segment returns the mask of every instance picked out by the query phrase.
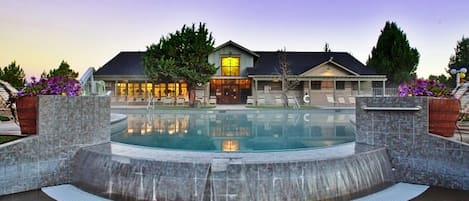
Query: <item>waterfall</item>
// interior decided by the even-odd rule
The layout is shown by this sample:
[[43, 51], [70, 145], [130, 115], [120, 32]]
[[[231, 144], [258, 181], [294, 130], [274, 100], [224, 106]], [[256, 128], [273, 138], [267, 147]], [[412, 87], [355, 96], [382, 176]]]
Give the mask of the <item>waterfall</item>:
[[393, 182], [391, 167], [385, 148], [374, 149], [338, 158], [298, 161], [259, 163], [251, 161], [243, 161], [242, 157], [234, 159], [216, 159], [211, 163], [161, 161], [126, 157], [111, 154], [110, 145], [98, 145], [93, 147], [81, 149], [74, 158], [73, 173], [76, 186], [92, 193], [108, 198], [118, 200], [142, 200], [193, 201], [244, 200], [267, 201], [283, 200], [300, 201], [323, 200], [349, 200], [382, 189]]

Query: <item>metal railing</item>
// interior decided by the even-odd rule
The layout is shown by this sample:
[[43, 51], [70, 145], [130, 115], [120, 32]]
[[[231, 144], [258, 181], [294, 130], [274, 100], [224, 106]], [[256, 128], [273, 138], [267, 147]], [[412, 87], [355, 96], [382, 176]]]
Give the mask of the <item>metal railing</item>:
[[383, 88], [372, 88], [372, 96], [381, 96], [394, 97], [399, 96], [398, 89], [399, 88], [385, 88], [383, 92]]

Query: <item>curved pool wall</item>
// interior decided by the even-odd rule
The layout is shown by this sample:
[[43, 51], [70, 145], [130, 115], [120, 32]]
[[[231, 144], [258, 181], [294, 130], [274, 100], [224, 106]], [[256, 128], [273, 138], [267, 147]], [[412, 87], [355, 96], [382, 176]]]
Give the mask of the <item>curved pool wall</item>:
[[260, 201], [283, 200], [346, 200], [378, 190], [393, 182], [391, 167], [387, 153], [385, 149], [351, 143], [326, 148], [297, 151], [261, 153], [215, 153], [163, 150], [115, 143], [110, 143], [81, 149], [75, 157], [75, 163], [73, 167], [74, 184], [83, 189], [111, 199], [134, 200], [181, 200], [188, 201], [217, 200], [255, 200]]

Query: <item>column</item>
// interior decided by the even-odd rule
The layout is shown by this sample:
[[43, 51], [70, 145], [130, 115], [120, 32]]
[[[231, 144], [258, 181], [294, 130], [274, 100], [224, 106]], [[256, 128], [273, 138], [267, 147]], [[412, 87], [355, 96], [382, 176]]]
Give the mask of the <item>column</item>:
[[335, 107], [336, 104], [336, 81], [334, 77], [333, 84], [333, 103]]
[[309, 83], [308, 88], [308, 95], [310, 96], [310, 100], [309, 105], [312, 105], [312, 97], [313, 97], [311, 93], [312, 83], [312, 81], [310, 80], [307, 82]]
[[258, 82], [255, 78], [254, 80], [254, 99], [256, 107], [258, 104], [257, 105], [258, 97], [258, 90], [257, 92], [258, 88]]
[[382, 86], [383, 94], [382, 96], [384, 97], [386, 92], [385, 89], [385, 82], [383, 79], [382, 83], [383, 82]]
[[360, 85], [361, 82], [362, 81], [358, 80], [358, 91], [357, 95], [360, 95], [361, 87], [361, 83]]

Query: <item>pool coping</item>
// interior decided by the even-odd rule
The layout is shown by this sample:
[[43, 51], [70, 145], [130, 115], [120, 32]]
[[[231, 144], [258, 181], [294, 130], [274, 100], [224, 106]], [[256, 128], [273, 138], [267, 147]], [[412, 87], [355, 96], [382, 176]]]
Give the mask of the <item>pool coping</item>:
[[385, 149], [384, 147], [377, 147], [351, 142], [333, 146], [298, 150], [289, 150], [262, 152], [239, 152], [235, 153], [219, 152], [205, 152], [165, 149], [126, 144], [117, 142], [112, 142], [103, 144], [86, 147], [82, 148], [90, 151], [103, 153], [103, 147], [109, 152], [104, 154], [112, 155], [113, 159], [125, 161], [129, 159], [151, 160], [186, 163], [210, 163], [223, 160], [229, 163], [258, 164], [259, 163], [288, 163], [308, 161], [328, 160], [347, 157], [352, 155]]

